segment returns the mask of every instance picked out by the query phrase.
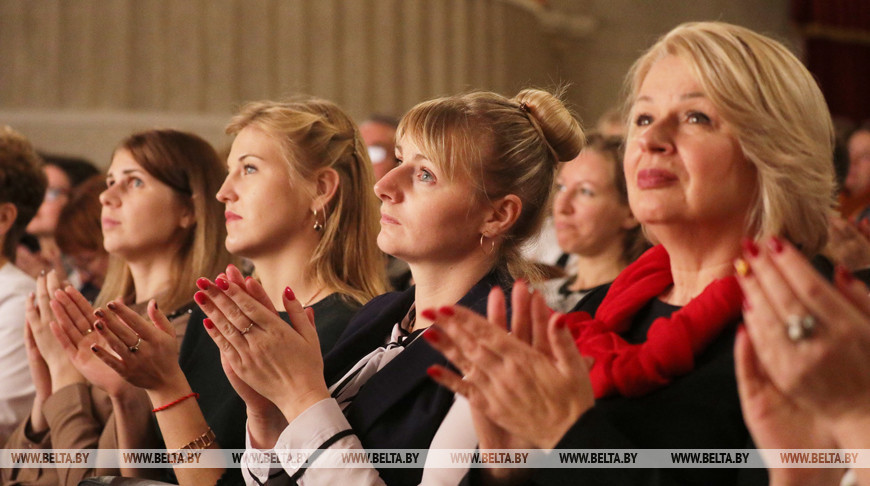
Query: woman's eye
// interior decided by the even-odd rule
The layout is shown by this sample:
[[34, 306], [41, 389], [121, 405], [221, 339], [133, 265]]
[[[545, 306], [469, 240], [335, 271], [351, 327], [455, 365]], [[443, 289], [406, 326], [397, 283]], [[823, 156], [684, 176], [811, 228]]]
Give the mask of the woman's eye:
[[688, 123], [697, 124], [710, 124], [710, 118], [703, 113], [699, 112], [690, 112], [687, 116]]
[[245, 164], [247, 165], [244, 165], [243, 170], [244, 174], [252, 174], [257, 172], [257, 168], [254, 166], [249, 164]]
[[395, 164], [396, 166], [400, 165], [404, 162], [403, 161], [401, 158], [397, 157], [394, 158]]
[[639, 115], [638, 117], [637, 115], [635, 122], [636, 126], [645, 126], [649, 125], [652, 121], [652, 117], [648, 115]]
[[579, 191], [580, 194], [585, 196], [589, 196], [590, 197], [595, 195], [594, 191], [593, 190], [588, 188], [582, 187]]
[[421, 182], [434, 182], [435, 180], [434, 176], [427, 170], [426, 169], [422, 169], [420, 173], [419, 178]]
[[112, 187], [115, 183], [116, 182], [112, 179], [107, 179], [106, 182], [106, 187]]
[[138, 178], [131, 178], [130, 183], [131, 186], [136, 188], [144, 186], [144, 181]]
[[562, 193], [567, 191], [567, 187], [564, 184], [558, 183], [557, 182], [555, 188], [556, 192]]

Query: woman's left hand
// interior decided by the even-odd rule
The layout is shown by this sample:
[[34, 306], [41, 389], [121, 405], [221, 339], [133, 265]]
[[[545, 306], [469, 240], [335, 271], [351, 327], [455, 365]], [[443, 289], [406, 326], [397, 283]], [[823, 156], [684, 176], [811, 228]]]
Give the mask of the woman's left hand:
[[582, 413], [595, 405], [585, 360], [579, 353], [570, 334], [557, 314], [551, 316], [539, 293], [533, 294], [530, 306], [528, 292], [515, 290], [513, 296], [513, 330], [510, 334], [497, 322], [492, 323], [470, 310], [458, 306], [441, 308], [436, 315], [436, 324], [425, 333], [426, 339], [456, 365], [463, 377], [443, 367], [433, 367], [431, 374], [436, 381], [457, 393], [467, 397], [471, 405], [485, 413], [492, 421], [524, 441], [542, 449], [553, 449]]
[[[206, 324], [207, 330], [238, 377], [279, 408], [288, 422], [319, 401], [330, 397], [323, 375], [323, 365], [317, 333], [311, 318], [288, 287], [283, 294], [283, 304], [290, 317], [291, 325], [287, 324], [277, 313], [269, 309], [236, 283], [224, 278], [217, 278], [215, 282], [208, 284], [205, 290], [197, 292], [195, 299], [210, 320]], [[246, 284], [261, 294], [260, 284], [252, 280]]]

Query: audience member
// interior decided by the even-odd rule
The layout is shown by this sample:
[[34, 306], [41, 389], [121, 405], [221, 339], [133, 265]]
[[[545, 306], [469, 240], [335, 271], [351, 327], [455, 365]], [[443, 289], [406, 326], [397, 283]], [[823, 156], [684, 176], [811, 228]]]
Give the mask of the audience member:
[[849, 170], [841, 192], [840, 205], [841, 214], [848, 220], [856, 222], [870, 217], [870, 122], [865, 122], [854, 131], [848, 138], [847, 147], [849, 159]]
[[96, 175], [85, 181], [73, 190], [69, 202], [61, 211], [55, 237], [59, 249], [68, 258], [75, 273], [78, 277], [78, 289], [89, 302], [94, 302], [102, 287], [108, 267], [109, 256], [104, 247], [101, 223], [102, 205], [99, 198], [106, 186], [105, 177], [101, 175]]
[[[373, 172], [354, 123], [339, 107], [328, 101], [313, 98], [283, 103], [269, 101], [247, 104], [228, 126], [227, 132], [236, 136], [228, 158], [229, 173], [216, 198], [226, 206], [227, 250], [253, 261], [260, 283], [255, 286], [262, 292], [257, 295], [270, 310], [281, 305], [281, 296], [288, 283], [294, 287], [298, 299], [317, 316], [315, 325], [320, 346], [318, 355], [329, 351], [361, 305], [385, 290], [381, 257], [376, 241], [378, 219], [377, 200], [371, 190]], [[284, 417], [237, 378], [225, 363], [226, 376], [216, 367], [221, 360], [218, 349], [205, 332], [212, 324], [199, 309], [192, 318], [198, 325], [189, 329], [179, 357], [172, 335], [119, 306], [118, 321], [110, 320], [100, 332], [116, 344], [131, 330], [140, 336], [142, 350], [131, 354], [123, 345], [111, 347], [118, 357], [98, 347], [98, 355], [130, 382], [146, 389], [155, 407], [198, 392], [201, 409], [195, 400], [188, 400], [156, 413], [159, 425], [169, 448], [179, 448], [198, 436], [207, 437], [214, 424], [208, 402], [221, 404], [220, 427], [233, 427], [232, 441], [219, 437], [220, 446], [236, 449], [244, 447], [245, 403], [229, 387], [230, 382], [247, 402], [247, 415], [275, 423], [279, 430], [285, 426]], [[239, 271], [232, 265], [212, 283], [204, 277], [196, 281], [199, 288], [215, 297], [232, 283], [244, 288], [247, 284]], [[181, 484], [213, 484], [220, 476], [221, 470], [182, 467], [175, 471]], [[205, 293], [197, 293], [197, 302], [206, 303]], [[240, 481], [239, 468], [228, 471]], [[254, 329], [250, 327], [240, 331], [243, 335]], [[186, 363], [191, 372], [181, 373]]]
[[633, 216], [628, 205], [627, 189], [622, 164], [622, 138], [606, 138], [596, 133], [588, 136], [584, 150], [573, 160], [562, 165], [558, 175], [553, 210], [556, 234], [561, 249], [574, 257], [574, 266], [569, 276], [548, 280], [539, 286], [548, 306], [559, 312], [569, 312], [591, 289], [611, 282], [627, 265], [635, 260], [647, 247], [639, 224]]
[[26, 350], [23, 338], [25, 330], [25, 319], [24, 306], [27, 295], [35, 289], [34, 280], [15, 266], [17, 244], [42, 201], [47, 182], [40, 168], [41, 161], [28, 140], [23, 135], [4, 125], [0, 129], [0, 248], [0, 329], [0, 369], [0, 439], [4, 442], [18, 423], [25, 417], [34, 397], [35, 390], [27, 368]]
[[[55, 270], [59, 272], [68, 273], [62, 254], [56, 243], [55, 236], [62, 209], [68, 204], [72, 190], [89, 178], [99, 174], [98, 169], [89, 161], [74, 157], [43, 154], [44, 163], [43, 167], [48, 183], [43, 202], [38, 211], [27, 227], [27, 235], [36, 239], [38, 248], [30, 249], [25, 245], [19, 246], [17, 265], [35, 278], [43, 271]], [[71, 279], [78, 285], [77, 275], [70, 275]]]
[[[559, 100], [544, 91], [524, 90], [512, 100], [486, 91], [422, 102], [405, 115], [399, 127], [396, 154], [401, 163], [374, 186], [382, 203], [379, 248], [409, 263], [416, 285], [405, 292], [387, 294], [372, 300], [356, 316], [331, 352], [321, 362], [316, 335], [294, 291], [286, 287], [283, 301], [294, 327], [288, 327], [260, 297], [259, 285], [209, 287], [202, 307], [215, 324], [208, 330], [232, 371], [256, 393], [242, 394], [272, 407], [285, 421], [264, 421], [248, 415], [249, 446], [253, 449], [325, 449], [329, 448], [422, 449], [429, 448], [454, 398], [452, 393], [427, 379], [426, 368], [435, 363], [447, 364], [419, 335], [432, 323], [433, 314], [415, 310], [460, 302], [483, 314], [489, 288], [528, 274], [529, 265], [520, 257], [519, 246], [537, 231], [544, 214], [557, 162], [575, 157], [583, 144], [579, 125]], [[419, 468], [303, 468], [285, 461], [285, 474], [297, 482], [333, 484], [340, 481], [363, 485], [382, 480], [389, 484], [419, 484], [422, 472]], [[270, 479], [270, 468], [250, 464], [247, 472], [257, 483]]]
[[[154, 313], [158, 302], [170, 317], [162, 324], [181, 339], [185, 335], [196, 274], [220, 271], [230, 260], [218, 243], [225, 236], [220, 205], [212, 198], [226, 172], [212, 147], [198, 136], [171, 130], [153, 130], [133, 134], [117, 147], [106, 177], [107, 187], [100, 196], [104, 248], [110, 255], [110, 265], [96, 305], [120, 305], [120, 298], [141, 312]], [[99, 360], [91, 347], [106, 346], [103, 333], [91, 331], [106, 327], [107, 311], [100, 307], [96, 311], [71, 285], [61, 291], [57, 273], [38, 278], [36, 296], [27, 301], [27, 316], [31, 331], [29, 361], [37, 392], [30, 417], [15, 430], [5, 447], [20, 449], [124, 449], [156, 447], [147, 396], [139, 389], [130, 385]], [[60, 467], [0, 469], [3, 484], [77, 484], [83, 477], [119, 473], [116, 469], [95, 469]], [[123, 335], [124, 350], [137, 353], [144, 344], [136, 335]], [[125, 475], [140, 475], [144, 471], [124, 470]]]
[[596, 129], [603, 137], [615, 137], [624, 139], [626, 135], [626, 125], [624, 116], [620, 108], [610, 108], [597, 120]]
[[[744, 28], [718, 22], [683, 24], [664, 36], [636, 62], [629, 75], [630, 121], [625, 160], [629, 199], [633, 214], [660, 243], [627, 267], [607, 289], [595, 292], [580, 305], [581, 312], [550, 317], [540, 296], [515, 293], [514, 311], [531, 308], [522, 319], [533, 327], [525, 338], [514, 329], [511, 334], [458, 306], [440, 310], [429, 339], [457, 366], [459, 374], [442, 367], [434, 375], [439, 382], [470, 399], [482, 450], [525, 445], [543, 449], [740, 449], [752, 443], [741, 416], [733, 360], [734, 338], [741, 315], [741, 292], [730, 263], [740, 254], [742, 235], [750, 235], [746, 251], [756, 254], [755, 240], [777, 236], [787, 238], [811, 256], [826, 244], [827, 212], [833, 203], [832, 125], [823, 96], [810, 73], [782, 44]], [[532, 472], [531, 482], [537, 484], [767, 484], [753, 469], [624, 469], [542, 469]], [[504, 481], [520, 471], [491, 469], [484, 474]], [[492, 304], [500, 307], [501, 297], [496, 289]], [[481, 479], [474, 469], [471, 481]]]

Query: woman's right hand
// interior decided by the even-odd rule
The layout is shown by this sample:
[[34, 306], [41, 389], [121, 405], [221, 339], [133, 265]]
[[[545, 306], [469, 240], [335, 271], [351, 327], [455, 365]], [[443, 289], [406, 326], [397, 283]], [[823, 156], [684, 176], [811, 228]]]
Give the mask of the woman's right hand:
[[26, 300], [25, 313], [34, 343], [49, 372], [51, 385], [55, 391], [70, 384], [84, 382], [85, 378], [72, 367], [68, 356], [59, 342], [52, 334], [51, 325], [57, 321], [57, 317], [51, 305], [51, 297], [61, 286], [55, 272], [51, 271], [47, 274], [38, 276], [35, 298]]

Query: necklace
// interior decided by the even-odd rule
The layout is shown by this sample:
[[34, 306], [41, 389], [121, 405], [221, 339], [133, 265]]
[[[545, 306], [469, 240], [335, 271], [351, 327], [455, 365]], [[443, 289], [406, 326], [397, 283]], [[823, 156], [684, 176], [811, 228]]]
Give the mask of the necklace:
[[303, 307], [308, 307], [311, 302], [325, 289], [325, 285], [324, 287], [322, 287], [313, 295], [303, 304]]

